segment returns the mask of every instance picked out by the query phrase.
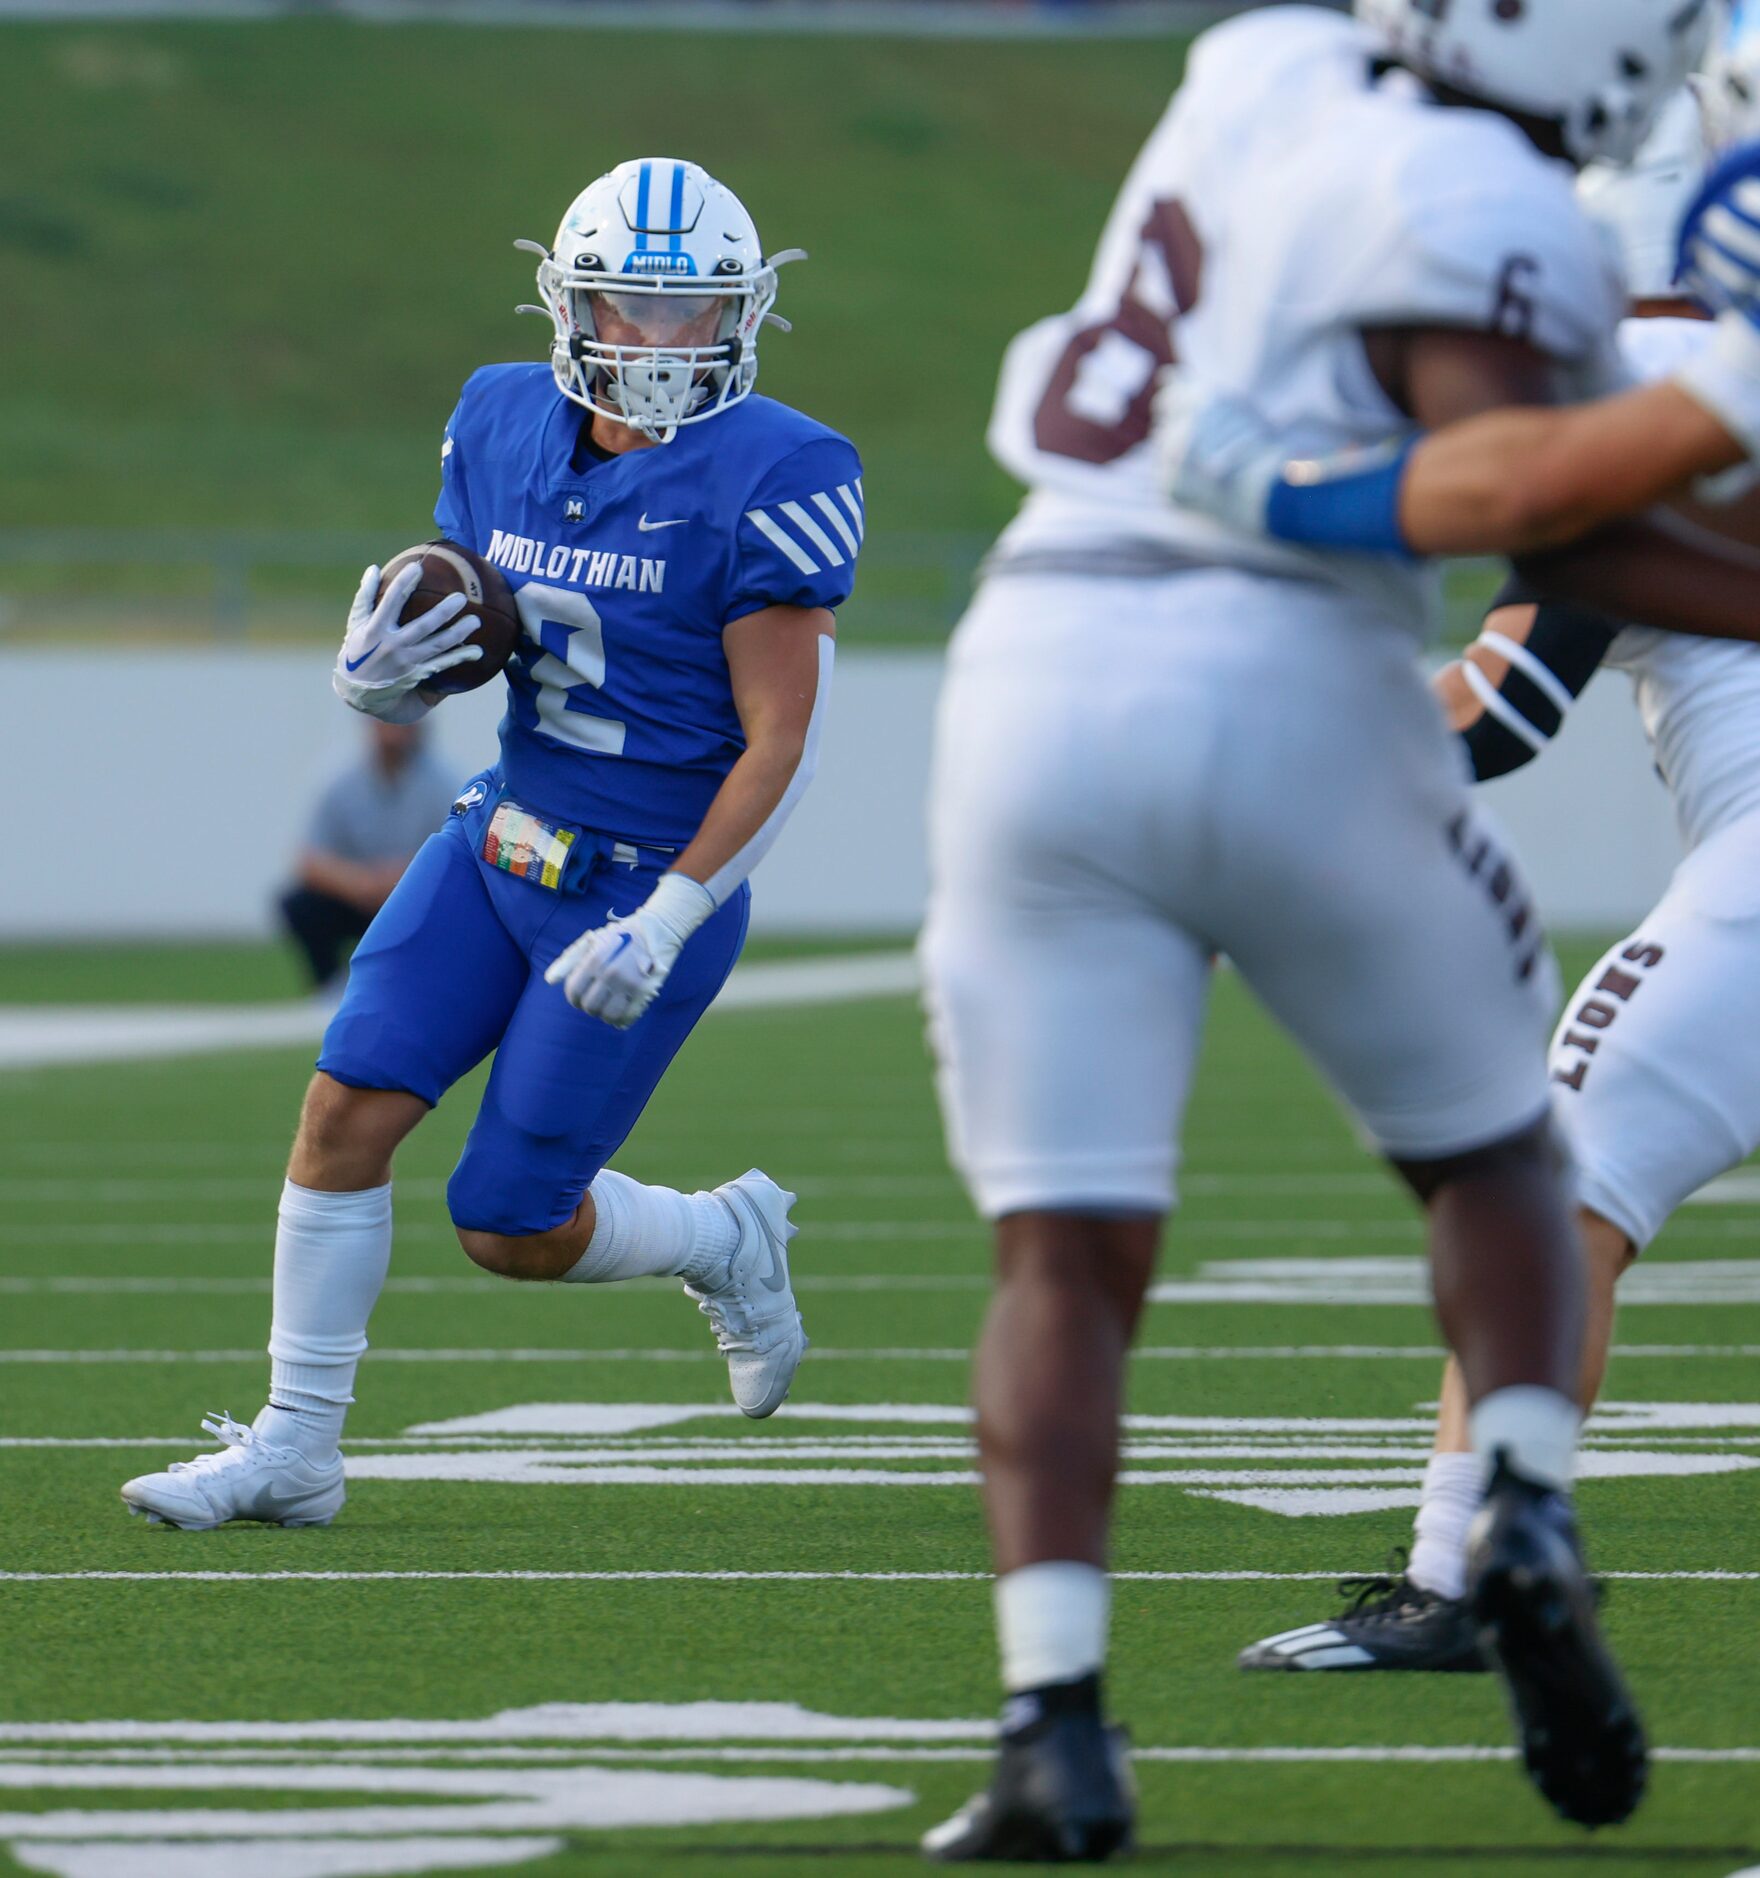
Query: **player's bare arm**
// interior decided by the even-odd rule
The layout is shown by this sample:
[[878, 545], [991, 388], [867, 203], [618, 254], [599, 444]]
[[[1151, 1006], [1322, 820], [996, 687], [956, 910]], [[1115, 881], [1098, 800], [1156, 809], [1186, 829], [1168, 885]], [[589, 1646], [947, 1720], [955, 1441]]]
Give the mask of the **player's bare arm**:
[[1428, 434], [1413, 448], [1400, 489], [1399, 524], [1411, 551], [1420, 555], [1527, 554], [1569, 543], [1618, 518], [1639, 513], [1686, 489], [1695, 479], [1733, 468], [1748, 453], [1715, 416], [1678, 385], [1664, 382], [1577, 407], [1496, 409]]
[[734, 894], [771, 845], [813, 773], [820, 717], [830, 686], [835, 619], [829, 609], [784, 605], [765, 608], [732, 622], [722, 633], [729, 680], [746, 747], [725, 777], [697, 833], [642, 907], [582, 935], [547, 968], [546, 982], [560, 985], [576, 1008], [620, 1029], [635, 1023], [653, 1002], [685, 943]]
[[776, 605], [732, 622], [722, 634], [735, 701], [747, 747], [724, 781], [695, 839], [680, 857], [673, 870], [708, 886], [759, 838], [791, 792], [804, 788], [812, 773], [812, 730], [829, 688], [835, 619], [829, 610]]
[[362, 862], [310, 848], [299, 857], [297, 875], [302, 886], [345, 902], [369, 914], [375, 913], [388, 897], [401, 876], [402, 866], [395, 862]]
[[[1431, 445], [1442, 445], [1444, 463], [1472, 462], [1472, 469], [1446, 472], [1455, 486], [1440, 500], [1478, 502], [1478, 521], [1459, 530], [1443, 510], [1429, 477], [1418, 477], [1423, 515], [1464, 544], [1448, 551], [1509, 553], [1538, 595], [1680, 632], [1745, 639], [1760, 636], [1760, 615], [1754, 605], [1760, 558], [1753, 549], [1683, 516], [1661, 513], [1639, 519], [1607, 520], [1644, 505], [1653, 461], [1670, 447], [1668, 435], [1655, 449], [1638, 450], [1633, 432], [1624, 433], [1628, 465], [1613, 459], [1614, 439], [1601, 428], [1598, 417], [1662, 392], [1692, 414], [1672, 437], [1677, 459], [1708, 424], [1724, 441], [1701, 465], [1708, 474], [1740, 461], [1743, 453], [1723, 429], [1671, 381], [1589, 406], [1545, 408], [1556, 393], [1556, 366], [1526, 342], [1489, 334], [1428, 328], [1366, 333], [1367, 357], [1390, 398], [1427, 431], [1408, 456], [1400, 484], [1401, 526], [1416, 467]], [[1542, 429], [1585, 420], [1589, 439], [1580, 471], [1555, 470], [1540, 441]], [[1521, 450], [1495, 441], [1518, 432], [1541, 461], [1537, 472], [1516, 465]], [[1469, 439], [1482, 433], [1494, 441], [1477, 456]], [[1603, 477], [1593, 481], [1586, 465], [1601, 456]], [[1469, 447], [1456, 453], [1448, 440], [1465, 436]], [[1603, 491], [1615, 482], [1624, 493], [1611, 499]], [[1672, 488], [1692, 479], [1690, 470], [1667, 484]], [[1499, 477], [1511, 482], [1514, 493], [1498, 492]], [[1493, 515], [1501, 517], [1502, 534], [1491, 529]]]
[[[1525, 557], [1552, 555], [1593, 537], [1593, 575], [1581, 561], [1535, 562], [1547, 591], [1652, 619], [1658, 626], [1716, 636], [1750, 637], [1738, 585], [1717, 578], [1720, 562], [1752, 573], [1755, 564], [1722, 545], [1724, 535], [1746, 545], [1752, 538], [1752, 516], [1691, 508], [1706, 482], [1755, 458], [1760, 442], [1760, 145], [1739, 146], [1713, 170], [1681, 226], [1681, 286], [1720, 313], [1708, 343], [1668, 378], [1634, 391], [1554, 410], [1552, 397], [1514, 396], [1366, 455], [1276, 462], [1278, 447], [1252, 408], [1230, 394], [1208, 395], [1174, 379], [1162, 404], [1164, 449], [1173, 497], [1246, 529], [1315, 546], [1412, 556], [1482, 551]], [[1668, 612], [1632, 605], [1633, 553], [1623, 537], [1596, 535], [1607, 523], [1654, 509], [1665, 498], [1682, 505], [1683, 516], [1657, 515], [1644, 528], [1640, 559], [1671, 538], [1671, 576], [1694, 589]], [[1426, 424], [1413, 401], [1401, 398], [1377, 362], [1383, 384], [1407, 412]]]

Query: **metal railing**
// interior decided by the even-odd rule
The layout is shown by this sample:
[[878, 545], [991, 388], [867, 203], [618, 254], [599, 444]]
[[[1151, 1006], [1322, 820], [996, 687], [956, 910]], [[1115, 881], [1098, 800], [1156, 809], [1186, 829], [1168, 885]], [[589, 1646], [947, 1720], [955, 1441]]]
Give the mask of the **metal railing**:
[[[336, 636], [362, 566], [387, 558], [403, 544], [383, 533], [273, 530], [241, 531], [187, 529], [113, 530], [88, 527], [0, 528], [0, 644], [64, 643], [70, 635], [123, 640], [282, 640]], [[846, 611], [846, 630], [853, 641], [880, 644], [934, 643], [944, 638], [965, 605], [976, 568], [992, 537], [980, 533], [875, 531], [864, 548], [860, 588]]]

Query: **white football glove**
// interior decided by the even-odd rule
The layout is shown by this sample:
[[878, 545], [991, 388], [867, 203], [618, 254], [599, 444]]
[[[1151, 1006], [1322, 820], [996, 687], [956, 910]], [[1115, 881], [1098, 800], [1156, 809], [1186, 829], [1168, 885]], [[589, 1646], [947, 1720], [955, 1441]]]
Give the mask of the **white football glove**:
[[575, 1008], [620, 1030], [632, 1026], [655, 1000], [687, 939], [717, 908], [708, 888], [682, 874], [671, 872], [664, 874], [643, 906], [582, 935], [563, 951], [544, 973], [546, 984], [562, 984], [566, 998]]
[[372, 565], [365, 572], [350, 609], [345, 637], [333, 673], [333, 689], [352, 707], [387, 722], [408, 723], [424, 715], [431, 704], [416, 694], [419, 686], [439, 673], [482, 657], [481, 647], [463, 645], [478, 624], [475, 618], [459, 619], [468, 603], [463, 593], [449, 595], [427, 612], [399, 625], [399, 614], [421, 580], [421, 561], [413, 560], [380, 591], [381, 569]]
[[1248, 535], [1264, 535], [1268, 494], [1295, 452], [1249, 400], [1233, 394], [1203, 391], [1184, 373], [1170, 373], [1156, 395], [1154, 435], [1164, 489], [1176, 505], [1196, 511]]

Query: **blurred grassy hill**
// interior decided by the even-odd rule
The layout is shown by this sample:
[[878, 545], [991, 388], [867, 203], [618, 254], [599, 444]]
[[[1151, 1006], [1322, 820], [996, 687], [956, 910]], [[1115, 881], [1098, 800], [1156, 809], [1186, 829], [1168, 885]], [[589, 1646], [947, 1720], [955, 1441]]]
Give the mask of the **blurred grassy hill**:
[[511, 311], [533, 288], [515, 236], [547, 238], [577, 188], [625, 155], [668, 152], [702, 160], [746, 197], [769, 247], [806, 246], [813, 261], [785, 272], [780, 304], [797, 331], [767, 336], [762, 386], [849, 432], [865, 454], [873, 527], [899, 536], [982, 537], [1009, 514], [1016, 492], [983, 452], [983, 430], [1002, 346], [1020, 326], [1074, 298], [1121, 174], [1178, 81], [1184, 42], [991, 44], [361, 24], [317, 18], [266, 23], [0, 27], [0, 309], [7, 369], [0, 377], [0, 521], [8, 525], [316, 531], [403, 541], [424, 528], [433, 497], [438, 437], [459, 382], [481, 361], [543, 354], [544, 327]]

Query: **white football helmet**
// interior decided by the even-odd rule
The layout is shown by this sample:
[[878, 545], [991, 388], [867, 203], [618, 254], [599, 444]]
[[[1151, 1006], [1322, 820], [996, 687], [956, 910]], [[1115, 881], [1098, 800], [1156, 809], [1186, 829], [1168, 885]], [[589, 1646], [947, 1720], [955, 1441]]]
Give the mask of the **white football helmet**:
[[1698, 90], [1686, 86], [1665, 104], [1653, 132], [1630, 165], [1594, 164], [1584, 170], [1578, 182], [1578, 199], [1594, 220], [1611, 232], [1618, 244], [1629, 294], [1633, 300], [1666, 300], [1685, 294], [1675, 283], [1679, 225], [1698, 191], [1713, 155]]
[[520, 309], [547, 314], [555, 328], [550, 362], [563, 395], [661, 442], [669, 441], [681, 426], [710, 419], [750, 395], [757, 374], [757, 332], [766, 319], [786, 329], [770, 309], [776, 295], [776, 266], [804, 256], [797, 249], [765, 259], [752, 218], [735, 195], [698, 165], [674, 158], [626, 161], [588, 186], [565, 213], [551, 249], [526, 240], [515, 245], [542, 256], [536, 277], [543, 306]]
[[1735, 40], [1708, 60], [1701, 84], [1708, 129], [1714, 148], [1719, 151], [1760, 136], [1760, 30], [1750, 30], [1746, 36]]
[[1564, 149], [1579, 166], [1593, 161], [1630, 162], [1663, 105], [1703, 58], [1719, 15], [1713, 0], [1355, 0], [1357, 16], [1374, 29], [1390, 56], [1424, 77], [1498, 108], [1558, 123]]

